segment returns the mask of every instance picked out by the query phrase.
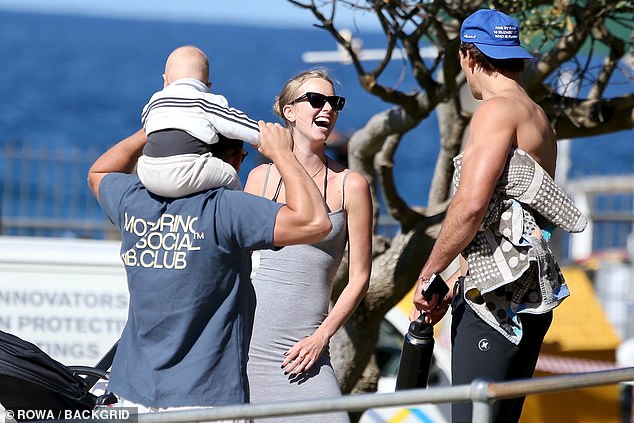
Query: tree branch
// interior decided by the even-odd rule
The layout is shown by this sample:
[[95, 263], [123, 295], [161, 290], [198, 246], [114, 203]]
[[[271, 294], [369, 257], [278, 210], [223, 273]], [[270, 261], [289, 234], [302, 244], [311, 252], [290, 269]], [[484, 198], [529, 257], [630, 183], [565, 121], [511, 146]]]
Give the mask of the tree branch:
[[409, 231], [420, 217], [417, 213], [413, 211], [399, 195], [394, 182], [394, 176], [393, 172], [394, 162], [394, 155], [399, 145], [403, 134], [397, 133], [388, 136], [381, 150], [376, 156], [374, 162], [375, 169], [378, 173], [383, 196], [388, 214], [400, 223], [404, 231]]
[[572, 6], [577, 23], [573, 30], [563, 33], [558, 42], [547, 52], [541, 55], [538, 61], [532, 63], [529, 67], [528, 72], [524, 72], [524, 83], [528, 91], [538, 91], [538, 86], [542, 85], [545, 79], [555, 71], [561, 64], [566, 62], [576, 55], [584, 44], [591, 33], [593, 28], [593, 23], [597, 19], [595, 15], [599, 13], [600, 9], [599, 2], [590, 2], [588, 9], [582, 9]]
[[366, 177], [370, 185], [374, 208], [374, 227], [378, 220], [379, 211], [379, 203], [375, 185], [375, 170], [373, 164], [375, 155], [380, 151], [387, 137], [396, 133], [405, 133], [417, 125], [420, 120], [409, 115], [401, 108], [394, 108], [379, 113], [373, 116], [366, 124], [363, 128], [355, 132], [351, 137], [348, 144], [348, 162], [350, 169], [360, 172]]
[[618, 65], [619, 60], [625, 55], [625, 45], [624, 41], [613, 36], [609, 33], [605, 27], [601, 27], [595, 29], [597, 39], [601, 41], [606, 45], [610, 46], [610, 53], [604, 58], [602, 69], [595, 81], [593, 86], [588, 95], [589, 100], [590, 99], [598, 100], [604, 93], [610, 79]]
[[[574, 138], [592, 136], [630, 129], [634, 126], [634, 94], [609, 99], [597, 100], [590, 99], [586, 100], [563, 97], [554, 94], [549, 102], [542, 102], [541, 105], [549, 116], [558, 116], [555, 126], [558, 139]], [[567, 112], [562, 115], [562, 107]]]
[[430, 187], [428, 202], [429, 206], [441, 204], [450, 198], [452, 179], [454, 171], [453, 158], [459, 154], [464, 134], [470, 120], [470, 118], [460, 113], [461, 107], [459, 98], [456, 97], [444, 103], [440, 103], [437, 107], [440, 135], [440, 151], [437, 159], [432, 181]]

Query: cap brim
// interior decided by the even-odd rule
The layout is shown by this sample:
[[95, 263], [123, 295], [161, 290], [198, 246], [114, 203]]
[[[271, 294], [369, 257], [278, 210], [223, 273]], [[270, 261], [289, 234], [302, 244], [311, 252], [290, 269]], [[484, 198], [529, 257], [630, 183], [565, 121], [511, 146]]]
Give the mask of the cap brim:
[[505, 46], [484, 44], [478, 43], [474, 43], [482, 53], [489, 57], [496, 59], [533, 59], [534, 57], [527, 51], [523, 48], [519, 46]]

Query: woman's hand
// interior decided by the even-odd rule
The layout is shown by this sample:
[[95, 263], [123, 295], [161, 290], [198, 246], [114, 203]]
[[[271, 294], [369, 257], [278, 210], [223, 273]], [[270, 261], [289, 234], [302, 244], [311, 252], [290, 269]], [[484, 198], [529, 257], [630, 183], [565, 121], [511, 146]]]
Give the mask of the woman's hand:
[[285, 353], [285, 358], [281, 365], [284, 370], [285, 374], [289, 374], [297, 375], [303, 372], [310, 370], [320, 357], [328, 344], [329, 340], [321, 338], [316, 333], [299, 341]]

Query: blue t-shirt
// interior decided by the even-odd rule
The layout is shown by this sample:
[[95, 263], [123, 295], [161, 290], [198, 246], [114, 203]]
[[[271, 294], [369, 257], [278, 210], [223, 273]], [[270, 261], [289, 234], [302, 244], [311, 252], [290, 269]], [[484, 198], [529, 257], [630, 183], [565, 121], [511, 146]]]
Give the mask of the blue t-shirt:
[[246, 376], [246, 362], [252, 328], [255, 298], [250, 279], [251, 266], [250, 251], [254, 249], [272, 248], [274, 221], [281, 205], [247, 193], [220, 188], [177, 199], [164, 198], [148, 193], [136, 176], [124, 174], [108, 174], [100, 184], [100, 202], [106, 214], [120, 231], [122, 237], [121, 256], [126, 270], [130, 299], [128, 318], [114, 359], [108, 389], [128, 400], [151, 407], [185, 406], [210, 406], [248, 402], [248, 384]]

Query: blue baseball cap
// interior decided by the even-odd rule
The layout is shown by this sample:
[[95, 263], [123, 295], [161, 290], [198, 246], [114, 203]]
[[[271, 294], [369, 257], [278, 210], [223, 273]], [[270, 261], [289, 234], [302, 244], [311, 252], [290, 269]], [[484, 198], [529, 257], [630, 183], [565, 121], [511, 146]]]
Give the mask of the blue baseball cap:
[[475, 44], [482, 53], [489, 57], [496, 59], [510, 59], [514, 58], [527, 59], [532, 59], [533, 57], [530, 53], [520, 46], [519, 33], [519, 24], [517, 20], [501, 12], [491, 9], [482, 9], [475, 12], [465, 19], [461, 27], [460, 38], [462, 42]]

